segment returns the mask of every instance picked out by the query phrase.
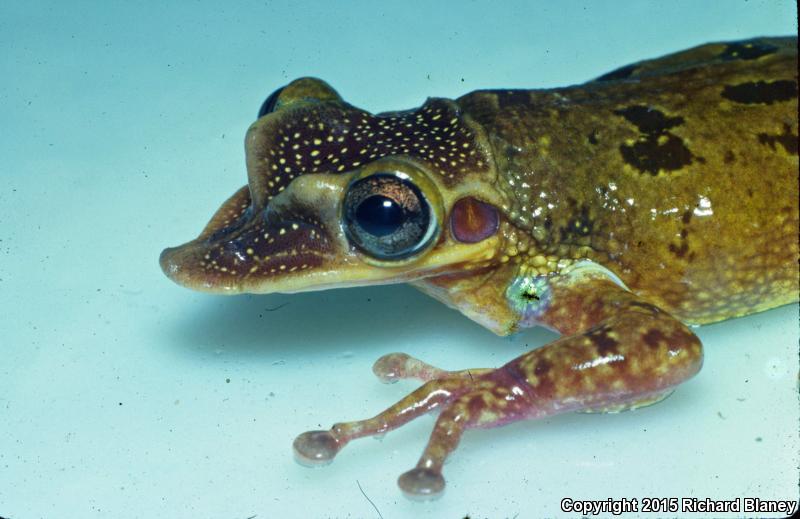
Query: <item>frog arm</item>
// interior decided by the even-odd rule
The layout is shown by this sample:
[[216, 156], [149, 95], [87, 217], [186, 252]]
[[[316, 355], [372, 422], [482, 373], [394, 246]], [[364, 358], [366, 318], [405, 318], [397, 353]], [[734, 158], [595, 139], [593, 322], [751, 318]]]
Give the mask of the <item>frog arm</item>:
[[538, 322], [564, 333], [560, 339], [524, 354], [499, 368], [450, 372], [441, 370], [404, 354], [390, 354], [376, 361], [374, 372], [385, 382], [411, 377], [426, 380], [425, 384], [371, 419], [334, 424], [330, 430], [304, 432], [294, 442], [295, 456], [302, 464], [315, 465], [328, 463], [351, 440], [392, 430], [431, 410], [441, 411], [427, 445], [416, 467], [400, 476], [397, 484], [411, 498], [433, 498], [444, 490], [445, 483], [441, 472], [445, 459], [457, 446], [461, 436], [466, 429], [495, 427], [524, 419], [541, 418], [570, 411], [609, 412], [638, 407], [656, 402], [671, 392], [674, 387], [696, 374], [702, 364], [702, 347], [697, 337], [680, 321], [603, 276], [567, 275], [553, 278], [549, 284], [547, 301], [538, 316]]

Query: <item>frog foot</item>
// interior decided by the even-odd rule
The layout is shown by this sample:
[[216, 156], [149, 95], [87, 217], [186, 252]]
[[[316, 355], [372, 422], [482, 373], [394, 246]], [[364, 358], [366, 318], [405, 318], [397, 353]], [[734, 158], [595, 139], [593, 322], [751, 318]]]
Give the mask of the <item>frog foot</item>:
[[[295, 458], [302, 465], [315, 467], [329, 464], [338, 452], [351, 440], [366, 436], [379, 435], [396, 428], [421, 415], [438, 408], [442, 410], [427, 448], [416, 467], [401, 475], [398, 480], [398, 485], [407, 497], [417, 500], [435, 499], [443, 493], [446, 484], [441, 470], [447, 455], [457, 447], [462, 430], [472, 425], [472, 419], [481, 414], [477, 409], [487, 396], [486, 390], [499, 383], [487, 377], [500, 371], [493, 369], [474, 369], [459, 371], [448, 371], [437, 368], [404, 353], [392, 353], [382, 357], [373, 365], [373, 371], [382, 382], [392, 383], [402, 379], [419, 379], [427, 382], [422, 386], [375, 417], [366, 420], [334, 424], [330, 430], [308, 431], [298, 436], [293, 443]], [[469, 423], [464, 427], [465, 418]]]

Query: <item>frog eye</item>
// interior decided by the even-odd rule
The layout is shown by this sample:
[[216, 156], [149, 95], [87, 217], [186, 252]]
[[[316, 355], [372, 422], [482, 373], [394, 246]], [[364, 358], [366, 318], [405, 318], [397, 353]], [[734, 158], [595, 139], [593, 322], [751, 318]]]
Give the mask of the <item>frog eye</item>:
[[437, 226], [430, 205], [418, 187], [407, 178], [387, 173], [377, 173], [355, 181], [349, 187], [344, 199], [344, 225], [347, 236], [351, 243], [368, 255], [379, 260], [397, 260], [409, 257], [420, 251], [431, 242], [436, 232]]
[[276, 90], [268, 96], [259, 109], [257, 118], [260, 118], [267, 114], [271, 113], [275, 110], [278, 98], [285, 87], [283, 87]]

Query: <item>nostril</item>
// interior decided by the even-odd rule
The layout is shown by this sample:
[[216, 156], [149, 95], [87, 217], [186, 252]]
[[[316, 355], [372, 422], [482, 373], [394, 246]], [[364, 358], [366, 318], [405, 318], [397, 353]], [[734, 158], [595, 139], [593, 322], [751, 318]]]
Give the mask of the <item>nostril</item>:
[[211, 243], [222, 240], [222, 239], [230, 236], [234, 232], [241, 229], [246, 222], [250, 220], [253, 213], [253, 207], [251, 203], [234, 222], [229, 225], [226, 225], [216, 230], [206, 238], [207, 242]]
[[231, 234], [237, 227], [236, 225], [232, 225], [219, 229], [215, 231], [207, 238], [207, 242], [211, 243], [214, 242], [219, 241]]

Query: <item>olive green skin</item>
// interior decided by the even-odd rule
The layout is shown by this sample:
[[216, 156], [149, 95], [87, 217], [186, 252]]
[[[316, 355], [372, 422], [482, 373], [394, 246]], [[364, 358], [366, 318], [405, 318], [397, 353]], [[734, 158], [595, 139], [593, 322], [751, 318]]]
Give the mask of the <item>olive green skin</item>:
[[485, 130], [494, 153], [498, 174], [496, 189], [504, 193], [507, 205], [502, 208], [517, 241], [524, 241], [527, 254], [516, 251], [510, 262], [524, 264], [533, 255], [551, 255], [558, 259], [589, 258], [612, 270], [630, 289], [686, 322], [701, 324], [760, 311], [798, 300], [798, 193], [797, 38], [768, 38], [728, 44], [710, 44], [654, 60], [637, 63], [583, 85], [549, 90], [517, 91], [477, 91], [456, 100], [460, 107]]

